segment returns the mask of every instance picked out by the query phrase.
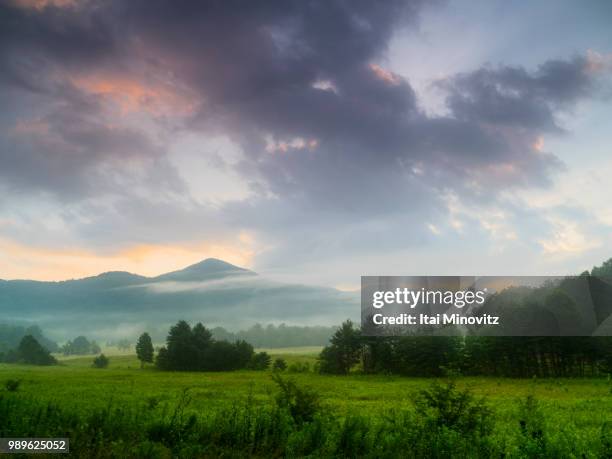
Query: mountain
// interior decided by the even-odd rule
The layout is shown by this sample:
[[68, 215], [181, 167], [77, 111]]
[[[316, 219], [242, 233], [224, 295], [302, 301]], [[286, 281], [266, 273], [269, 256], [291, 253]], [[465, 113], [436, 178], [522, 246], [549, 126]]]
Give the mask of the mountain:
[[28, 280], [0, 281], [0, 322], [38, 324], [51, 338], [61, 341], [83, 334], [101, 340], [107, 340], [128, 337], [132, 338], [145, 329], [162, 339], [169, 326], [179, 320], [200, 321], [209, 326], [220, 326], [234, 330], [258, 323], [282, 323], [305, 325], [334, 325], [347, 318], [359, 318], [359, 296], [328, 288], [274, 282], [254, 272], [217, 259], [210, 258], [180, 270], [153, 277], [148, 277], [120, 271], [108, 272], [87, 278], [55, 282], [44, 282]]
[[156, 277], [155, 281], [198, 281], [223, 278], [223, 277], [232, 276], [257, 275], [252, 271], [238, 267], [221, 260], [213, 258], [209, 258], [205, 260], [178, 271], [167, 273]]

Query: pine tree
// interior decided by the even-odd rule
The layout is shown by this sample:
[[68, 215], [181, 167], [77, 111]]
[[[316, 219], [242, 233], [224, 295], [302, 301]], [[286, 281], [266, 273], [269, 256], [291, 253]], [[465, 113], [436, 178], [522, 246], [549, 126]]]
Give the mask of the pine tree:
[[27, 335], [22, 338], [17, 350], [18, 358], [25, 363], [37, 365], [49, 365], [57, 363], [54, 357], [52, 357], [48, 351], [40, 345], [36, 339], [31, 335]]
[[355, 364], [359, 362], [361, 352], [362, 344], [361, 334], [359, 330], [353, 327], [353, 323], [348, 319], [335, 333], [332, 337], [330, 345], [324, 348], [319, 358], [320, 362], [320, 369], [322, 373], [348, 374], [350, 370]]
[[144, 367], [145, 363], [153, 363], [154, 350], [151, 338], [149, 334], [145, 332], [140, 336], [136, 345], [136, 351], [138, 359], [141, 361], [141, 367]]

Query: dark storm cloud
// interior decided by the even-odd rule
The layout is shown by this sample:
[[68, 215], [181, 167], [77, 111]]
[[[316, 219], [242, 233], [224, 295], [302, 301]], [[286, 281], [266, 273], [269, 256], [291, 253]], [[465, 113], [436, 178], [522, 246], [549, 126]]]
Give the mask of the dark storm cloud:
[[[536, 151], [533, 145], [541, 133], [562, 129], [555, 116], [592, 92], [593, 77], [584, 58], [546, 62], [533, 73], [518, 67], [484, 68], [471, 73], [449, 77], [438, 84], [448, 92], [448, 116], [429, 117], [419, 107], [418, 98], [407, 79], [378, 67], [394, 30], [417, 22], [421, 1], [278, 1], [272, 2], [131, 0], [127, 1], [86, 1], [63, 7], [23, 8], [5, 0], [0, 8], [0, 74], [4, 75], [2, 92], [34, 99], [21, 118], [45, 119], [50, 132], [42, 134], [43, 142], [33, 145], [17, 140], [4, 140], [0, 157], [7, 165], [0, 173], [55, 192], [68, 182], [74, 195], [89, 181], [84, 178], [99, 170], [122, 170], [115, 160], [122, 157], [136, 159], [163, 158], [164, 152], [150, 136], [130, 128], [109, 129], [99, 108], [100, 98], [73, 83], [74, 77], [102, 73], [138, 81], [150, 74], [177, 90], [187, 90], [195, 107], [190, 116], [179, 117], [182, 129], [226, 135], [241, 144], [245, 157], [235, 168], [256, 186], [257, 199], [238, 205], [252, 208], [272, 194], [303, 210], [303, 218], [291, 219], [295, 226], [319, 213], [334, 212], [365, 220], [373, 213], [401, 212], [414, 206], [441, 208], [440, 194], [449, 190], [466, 196], [481, 195], [494, 200], [496, 190], [514, 186], [543, 184], [560, 163], [553, 155]], [[152, 162], [158, 177], [175, 172], [160, 159]], [[6, 131], [17, 117], [2, 117]], [[180, 189], [176, 176], [167, 182]]]
[[[144, 171], [165, 170], [157, 185], [166, 186], [176, 191], [184, 191], [182, 182], [165, 158], [164, 149], [138, 130], [126, 127], [105, 118], [96, 98], [84, 94], [72, 87], [67, 87], [54, 92], [50, 102], [27, 114], [16, 109], [14, 115], [3, 125], [0, 140], [0, 156], [2, 184], [7, 191], [16, 190], [18, 194], [43, 191], [55, 194], [67, 201], [76, 201], [135, 184], [134, 176], [138, 176], [129, 167], [138, 167]], [[29, 99], [13, 95], [10, 99], [16, 108]], [[41, 97], [30, 98], [36, 103]]]
[[112, 29], [109, 24], [109, 18], [90, 2], [77, 3], [80, 6], [60, 7], [49, 6], [43, 9], [19, 7], [19, 2], [11, 0], [1, 0], [0, 6], [0, 80], [6, 85], [14, 85], [33, 92], [52, 92], [59, 82], [54, 77], [53, 72], [79, 71], [88, 66], [98, 67], [104, 64], [113, 62], [118, 56], [120, 49], [115, 42]]
[[533, 73], [521, 68], [482, 69], [470, 74], [451, 77], [439, 84], [448, 92], [449, 116], [429, 117], [419, 109], [418, 100], [408, 81], [373, 64], [383, 56], [390, 36], [398, 26], [416, 21], [421, 4], [413, 2], [385, 3], [384, 7], [372, 2], [275, 2], [236, 8], [234, 3], [196, 3], [177, 8], [166, 2], [130, 2], [121, 6], [121, 17], [127, 18], [127, 36], [137, 35], [147, 46], [158, 68], [168, 70], [200, 94], [200, 107], [190, 124], [193, 129], [225, 133], [241, 143], [247, 159], [237, 167], [248, 178], [255, 178], [272, 194], [310, 209], [331, 209], [365, 216], [425, 200], [436, 206], [436, 193], [450, 188], [466, 195], [483, 188], [487, 197], [494, 198], [496, 191], [510, 186], [543, 185], [561, 164], [553, 155], [535, 151], [534, 144], [542, 133], [561, 130], [555, 115], [591, 93], [593, 77], [584, 58], [578, 57], [568, 61], [548, 61]]
[[576, 57], [568, 61], [558, 60], [548, 61], [540, 66], [536, 72], [530, 73], [520, 67], [483, 68], [471, 73], [458, 75], [439, 84], [449, 90], [448, 105], [456, 118], [479, 123], [487, 123], [526, 128], [532, 131], [558, 131], [562, 129], [554, 118], [558, 110], [570, 107], [580, 99], [589, 95], [594, 86], [593, 76], [585, 57]]
[[100, 95], [89, 93], [75, 85], [75, 78], [84, 74], [123, 68], [125, 63], [121, 47], [115, 43], [118, 38], [110, 25], [111, 16], [92, 1], [63, 7], [27, 8], [14, 1], [1, 1], [0, 6], [0, 100], [3, 105], [0, 117], [0, 173], [2, 189], [19, 193], [44, 191], [60, 196], [62, 200], [71, 201], [87, 198], [135, 184], [134, 175], [126, 166], [133, 162], [161, 179], [159, 185], [168, 186], [176, 191], [184, 191], [183, 184], [163, 156], [165, 150], [140, 129], [129, 127], [105, 113]]

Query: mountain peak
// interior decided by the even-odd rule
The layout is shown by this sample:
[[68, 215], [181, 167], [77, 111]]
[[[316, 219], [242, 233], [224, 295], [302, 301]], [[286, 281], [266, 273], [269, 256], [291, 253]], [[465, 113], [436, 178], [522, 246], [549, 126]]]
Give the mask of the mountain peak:
[[214, 258], [208, 258], [183, 269], [164, 274], [155, 278], [159, 280], [196, 281], [212, 279], [236, 275], [256, 275], [251, 271], [231, 264], [222, 260]]
[[186, 270], [203, 268], [212, 269], [226, 269], [241, 270], [245, 270], [245, 269], [231, 264], [220, 259], [214, 258], [207, 258], [199, 262], [191, 265], [183, 269]]

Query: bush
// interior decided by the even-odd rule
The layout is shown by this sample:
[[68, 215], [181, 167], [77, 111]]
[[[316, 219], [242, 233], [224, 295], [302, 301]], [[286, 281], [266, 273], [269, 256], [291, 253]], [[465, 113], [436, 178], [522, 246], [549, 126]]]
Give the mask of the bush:
[[475, 399], [469, 390], [461, 390], [457, 389], [454, 382], [449, 382], [445, 386], [436, 382], [428, 389], [420, 391], [414, 401], [416, 414], [425, 422], [427, 428], [434, 431], [444, 429], [454, 430], [466, 436], [473, 435], [484, 436], [490, 434], [493, 428], [492, 411], [487, 405], [485, 399]]
[[344, 420], [337, 435], [337, 442], [335, 454], [339, 457], [360, 457], [360, 452], [369, 449], [368, 434], [370, 430], [370, 425], [365, 418], [353, 415], [349, 415]]
[[521, 453], [529, 457], [546, 457], [546, 441], [544, 433], [544, 416], [537, 400], [533, 395], [529, 395], [524, 400], [519, 401], [519, 426], [522, 439], [520, 446]]
[[278, 407], [289, 412], [294, 422], [299, 425], [312, 421], [315, 415], [319, 410], [320, 406], [319, 397], [317, 393], [310, 389], [305, 387], [299, 387], [292, 379], [283, 379], [279, 374], [274, 374], [272, 378], [279, 388], [279, 392], [276, 397], [276, 403]]
[[271, 357], [265, 352], [260, 352], [252, 356], [248, 366], [249, 369], [261, 371], [267, 370], [270, 365]]
[[21, 380], [11, 379], [10, 379], [5, 382], [5, 387], [7, 391], [12, 392], [16, 392], [21, 384]]
[[93, 367], [98, 368], [107, 368], [109, 363], [109, 359], [103, 354], [101, 354], [93, 360]]
[[285, 360], [281, 358], [276, 358], [273, 364], [273, 371], [283, 371], [287, 369], [287, 364]]

